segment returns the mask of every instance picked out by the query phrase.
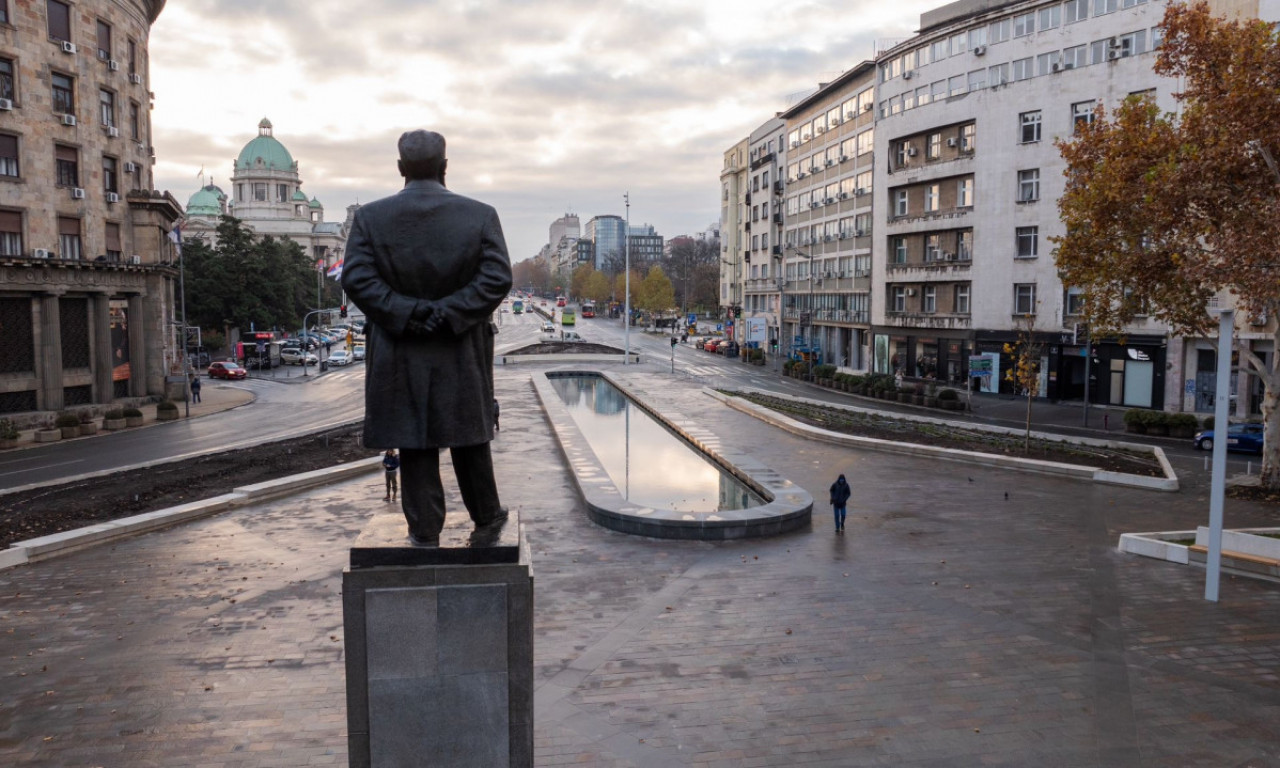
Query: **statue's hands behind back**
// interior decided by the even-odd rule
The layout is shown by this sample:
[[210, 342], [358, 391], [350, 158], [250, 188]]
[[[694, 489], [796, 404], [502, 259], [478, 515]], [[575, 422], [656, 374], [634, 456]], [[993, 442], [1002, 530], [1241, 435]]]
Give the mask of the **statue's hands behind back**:
[[406, 334], [413, 336], [432, 336], [444, 325], [444, 317], [440, 310], [437, 302], [423, 299], [418, 301], [418, 303], [406, 325]]

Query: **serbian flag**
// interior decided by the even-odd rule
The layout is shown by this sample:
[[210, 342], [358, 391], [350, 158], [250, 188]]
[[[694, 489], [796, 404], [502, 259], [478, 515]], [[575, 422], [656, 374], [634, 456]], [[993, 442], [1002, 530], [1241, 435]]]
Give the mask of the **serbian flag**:
[[325, 268], [325, 264], [323, 258], [316, 260], [315, 266], [316, 270], [323, 272]]
[[326, 272], [327, 276], [337, 279], [341, 277], [344, 262], [340, 259]]

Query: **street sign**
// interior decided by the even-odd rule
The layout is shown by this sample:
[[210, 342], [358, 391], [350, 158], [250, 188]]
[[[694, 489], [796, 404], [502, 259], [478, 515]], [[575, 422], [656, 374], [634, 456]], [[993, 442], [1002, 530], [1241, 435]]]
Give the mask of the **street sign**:
[[697, 317], [696, 313], [690, 313], [688, 316], [688, 325], [692, 326], [697, 324]]
[[764, 318], [746, 318], [742, 321], [745, 325], [745, 340], [749, 343], [753, 342], [760, 343], [765, 341], [767, 336], [767, 326]]
[[969, 372], [971, 377], [988, 377], [992, 376], [992, 362], [991, 358], [983, 356], [971, 356], [969, 359]]

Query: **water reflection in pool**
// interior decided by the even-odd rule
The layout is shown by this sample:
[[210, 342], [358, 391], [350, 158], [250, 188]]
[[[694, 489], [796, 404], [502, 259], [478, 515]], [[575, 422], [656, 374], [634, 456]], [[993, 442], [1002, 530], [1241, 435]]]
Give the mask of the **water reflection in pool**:
[[588, 443], [623, 496], [632, 503], [652, 508], [688, 512], [706, 512], [754, 507], [765, 503], [759, 496], [630, 401], [623, 393], [602, 378], [591, 376], [552, 376], [549, 382], [559, 395]]

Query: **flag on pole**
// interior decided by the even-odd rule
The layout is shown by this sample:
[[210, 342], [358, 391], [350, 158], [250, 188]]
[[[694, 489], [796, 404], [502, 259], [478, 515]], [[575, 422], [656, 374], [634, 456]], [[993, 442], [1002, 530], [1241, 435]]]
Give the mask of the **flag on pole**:
[[316, 261], [315, 266], [316, 271], [324, 271], [325, 267], [324, 259], [322, 258]]
[[175, 251], [180, 258], [182, 252], [182, 238], [180, 225], [175, 225], [173, 229], [168, 234], [169, 239], [173, 243]]
[[344, 260], [340, 259], [327, 271], [327, 276], [337, 279], [340, 279], [343, 269]]

